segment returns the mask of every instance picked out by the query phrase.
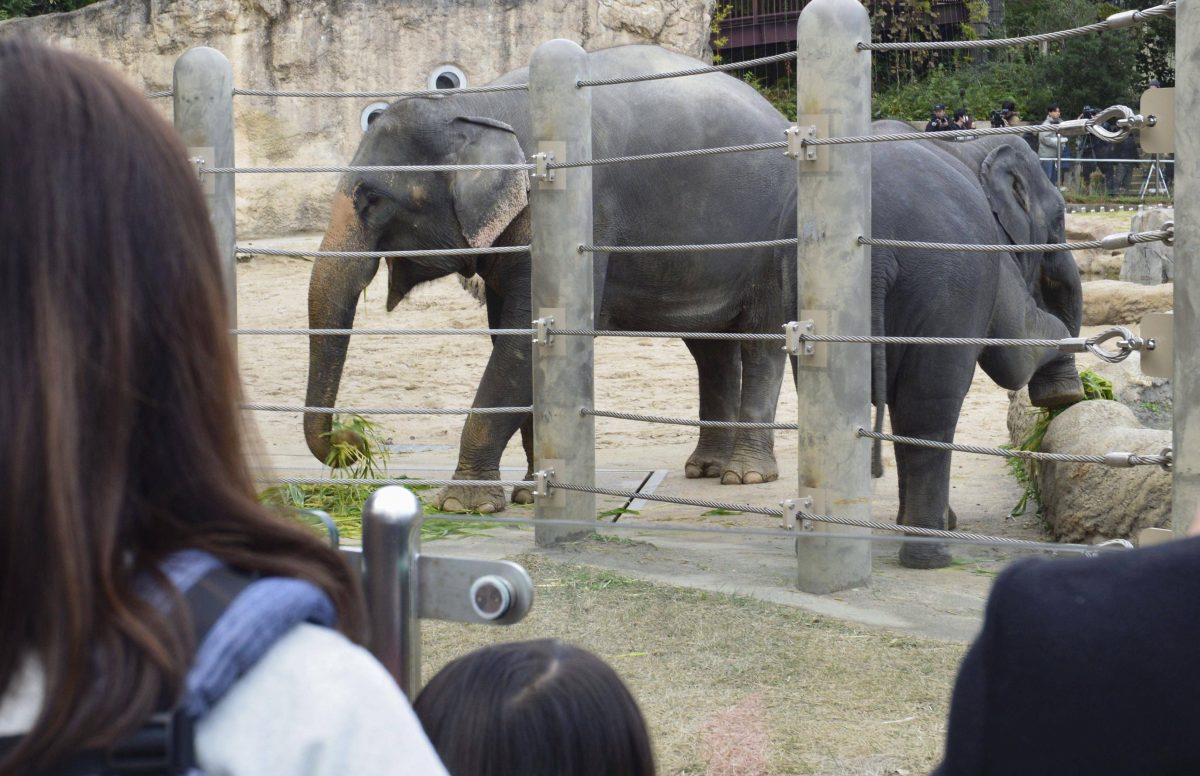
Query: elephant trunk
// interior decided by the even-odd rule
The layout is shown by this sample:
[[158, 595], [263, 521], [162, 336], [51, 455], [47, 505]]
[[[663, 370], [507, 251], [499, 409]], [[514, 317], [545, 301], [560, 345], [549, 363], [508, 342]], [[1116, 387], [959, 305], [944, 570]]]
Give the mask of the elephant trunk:
[[[319, 257], [314, 264], [310, 281], [308, 302], [310, 328], [348, 329], [352, 327], [359, 296], [373, 278], [379, 267], [379, 259], [336, 258]], [[350, 336], [309, 335], [309, 367], [305, 404], [310, 407], [335, 407]], [[360, 228], [349, 198], [340, 193], [335, 199], [332, 220], [319, 248], [323, 251], [359, 251], [372, 249]], [[332, 418], [331, 414], [307, 412], [304, 416], [303, 426], [307, 444], [313, 455], [324, 463], [328, 461], [332, 446], [330, 436]]]

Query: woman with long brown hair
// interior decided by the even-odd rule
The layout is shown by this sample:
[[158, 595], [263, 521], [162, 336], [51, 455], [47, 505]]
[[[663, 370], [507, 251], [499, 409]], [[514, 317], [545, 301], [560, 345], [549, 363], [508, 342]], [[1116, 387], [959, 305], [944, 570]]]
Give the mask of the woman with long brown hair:
[[[0, 774], [54, 773], [84, 752], [110, 753], [162, 708], [182, 709], [195, 727], [195, 760], [212, 774], [445, 773], [402, 696], [383, 669], [358, 645], [365, 627], [361, 595], [348, 565], [313, 535], [259, 505], [244, 456], [239, 384], [216, 249], [203, 199], [180, 140], [143, 99], [101, 64], [18, 37], [0, 42], [0, 426], [6, 435], [0, 448], [0, 738]], [[243, 607], [240, 629], [256, 617], [254, 632], [197, 655], [197, 626], [182, 599], [185, 586], [215, 569], [231, 569], [253, 581], [229, 607]], [[194, 679], [197, 660], [233, 685], [222, 699]], [[274, 628], [277, 638], [252, 656], [245, 646]]]

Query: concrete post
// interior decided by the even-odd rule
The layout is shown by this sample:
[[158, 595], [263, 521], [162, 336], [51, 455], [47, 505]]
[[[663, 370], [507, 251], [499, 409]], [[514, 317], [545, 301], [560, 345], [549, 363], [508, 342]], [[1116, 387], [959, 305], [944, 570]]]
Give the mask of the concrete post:
[[416, 496], [405, 488], [393, 485], [380, 488], [367, 499], [363, 507], [362, 574], [370, 628], [370, 650], [392, 676], [411, 701], [421, 686], [421, 645], [419, 619], [418, 559], [420, 551], [420, 529], [423, 518], [422, 506]]
[[[870, 249], [857, 244], [858, 236], [870, 236], [871, 172], [869, 146], [817, 146], [815, 160], [800, 154], [797, 199], [798, 321], [814, 321], [813, 334], [870, 335]], [[855, 437], [856, 428], [870, 428], [870, 345], [816, 345], [814, 354], [798, 356], [799, 494], [803, 511], [870, 520], [869, 442]], [[867, 12], [857, 0], [814, 0], [799, 15], [797, 45], [798, 126], [802, 137], [811, 130], [815, 137], [858, 136], [870, 134], [871, 52], [856, 50], [856, 44], [872, 38]], [[820, 595], [868, 583], [871, 571], [870, 543], [866, 541], [811, 538], [824, 532], [870, 531], [818, 523], [796, 525], [808, 536], [797, 538], [798, 588]]]
[[[532, 218], [532, 310], [536, 319], [552, 319], [556, 327], [593, 328], [593, 257], [578, 252], [578, 246], [591, 243], [593, 231], [591, 167], [554, 170], [533, 179], [530, 195]], [[533, 345], [533, 405], [535, 470], [553, 470], [555, 479], [581, 485], [594, 485], [595, 459], [594, 418], [580, 415], [580, 409], [594, 407], [593, 338], [563, 335]], [[587, 55], [581, 47], [569, 40], [554, 40], [539, 46], [533, 56], [530, 69], [530, 103], [536, 147], [528, 151], [554, 162], [591, 158], [591, 89], [577, 87], [575, 82], [588, 77]], [[593, 520], [596, 514], [594, 494], [560, 490], [535, 497], [535, 518]], [[544, 546], [585, 536], [588, 531], [539, 525], [534, 529], [537, 544]]]
[[[228, 59], [217, 50], [205, 46], [188, 50], [177, 60], [173, 75], [174, 125], [187, 146], [189, 158], [202, 160], [202, 167], [234, 167], [233, 83], [232, 67]], [[227, 300], [231, 327], [237, 325], [235, 192], [234, 176], [230, 174], [205, 174], [201, 179], [225, 274]]]
[[1194, 2], [1178, 3], [1176, 11], [1175, 151], [1176, 155], [1174, 313], [1175, 338], [1173, 388], [1174, 394], [1172, 512], [1172, 525], [1177, 535], [1183, 535], [1200, 507], [1200, 409], [1200, 350], [1193, 345], [1192, 334], [1200, 325], [1200, 269], [1191, 264], [1200, 246], [1200, 132], [1190, 119], [1200, 114], [1200, 62], [1197, 55], [1200, 44], [1200, 7]]

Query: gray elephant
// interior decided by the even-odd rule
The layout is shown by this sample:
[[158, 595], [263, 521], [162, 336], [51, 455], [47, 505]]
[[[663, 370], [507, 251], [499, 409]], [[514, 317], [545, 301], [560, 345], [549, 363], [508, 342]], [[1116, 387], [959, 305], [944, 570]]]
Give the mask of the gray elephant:
[[[778, 187], [794, 176], [792, 163], [778, 151], [600, 166], [593, 169], [595, 244], [693, 244], [771, 240], [779, 227]], [[348, 174], [340, 180], [322, 250], [387, 250], [524, 245], [531, 239], [524, 172], [462, 172], [411, 174]], [[773, 250], [670, 255], [594, 255], [597, 328], [774, 333], [791, 317], [782, 307], [781, 269]], [[595, 89], [593, 96], [593, 154], [594, 158], [779, 141], [788, 122], [748, 85], [723, 73]], [[370, 125], [353, 159], [353, 165], [524, 163], [532, 151], [528, 93], [521, 92], [400, 99]], [[785, 362], [779, 343], [684, 340], [698, 367], [700, 418], [714, 420], [773, 421]], [[389, 311], [417, 284], [456, 272], [484, 279], [489, 324], [496, 328], [530, 327], [530, 258], [520, 253], [389, 260]], [[766, 482], [778, 478], [771, 431], [704, 428], [686, 466], [687, 477], [719, 477], [726, 484]], [[314, 265], [309, 290], [309, 324], [316, 328], [350, 328], [359, 295], [378, 270], [378, 260], [319, 258]], [[475, 397], [474, 406], [517, 406], [531, 404], [530, 338], [497, 337]], [[455, 479], [498, 479], [501, 452], [523, 421], [529, 458], [528, 415], [471, 415], [463, 428]], [[601, 78], [693, 68], [701, 62], [655, 47], [629, 46], [589, 53], [590, 73]], [[311, 337], [307, 400], [309, 406], [334, 406], [350, 337]], [[447, 510], [493, 512], [505, 508], [503, 489], [454, 486], [440, 492], [434, 503]], [[303, 424], [310, 451], [324, 461], [329, 449], [330, 417], [308, 413]], [[503, 76], [497, 83], [526, 83], [527, 68]], [[517, 488], [514, 500], [528, 500], [529, 490]], [[713, 180], [720, 188], [698, 193]]]
[[[1042, 172], [1036, 156], [1020, 138], [988, 138], [965, 142], [888, 142], [872, 145], [872, 233], [874, 237], [923, 242], [993, 244], [1036, 244], [1064, 242], [1063, 199]], [[1078, 334], [1082, 311], [1081, 284], [1070, 252], [994, 253], [877, 247], [872, 250], [872, 333], [900, 336], [1064, 339]], [[886, 400], [894, 434], [951, 443], [962, 405], [977, 363], [1000, 386], [1014, 390], [1027, 384], [1037, 406], [1060, 406], [1084, 398], [1072, 355], [1049, 349], [966, 346], [876, 345], [873, 355], [873, 396], [878, 407]], [[895, 445], [901, 524], [931, 528], [947, 528], [951, 453], [899, 444]], [[943, 543], [904, 544], [899, 557], [905, 567], [932, 568], [946, 565], [951, 559]], [[884, 121], [872, 126], [876, 134], [912, 131], [908, 124]], [[794, 216], [782, 233], [795, 234]]]

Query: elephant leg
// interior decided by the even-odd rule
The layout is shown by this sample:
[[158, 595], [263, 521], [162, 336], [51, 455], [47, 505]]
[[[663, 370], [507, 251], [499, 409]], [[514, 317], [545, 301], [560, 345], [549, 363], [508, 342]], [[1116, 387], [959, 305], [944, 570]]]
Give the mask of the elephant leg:
[[[1083, 391], [1073, 355], [1048, 348], [1011, 348], [991, 347], [982, 349], [978, 362], [990, 378], [1003, 388], [1015, 391], [1028, 384], [1031, 400], [1035, 406], [1050, 407], [1064, 406], [1084, 399]], [[997, 297], [997, 307], [987, 336], [996, 338], [1064, 339], [1072, 335], [1060, 319], [1039, 308], [1014, 272], [1002, 272]]]
[[[505, 414], [469, 415], [461, 434], [459, 460], [452, 479], [469, 480], [498, 480], [500, 458], [510, 438], [531, 415], [525, 414]], [[506, 337], [499, 339], [493, 350], [473, 403], [475, 407], [502, 406], [528, 406], [531, 402], [531, 343], [525, 338]], [[490, 513], [503, 511], [506, 505], [503, 486], [458, 486], [452, 485], [444, 488], [434, 497], [433, 504], [444, 511]]]
[[[774, 422], [786, 358], [776, 343], [752, 341], [741, 343], [742, 383], [738, 418], [741, 422]], [[738, 429], [734, 441], [733, 454], [722, 473], [722, 484], [757, 484], [778, 480], [778, 467], [773, 450], [773, 429]]]
[[[907, 352], [905, 365], [896, 375], [896, 389], [891, 411], [893, 433], [902, 436], [952, 443], [962, 403], [970, 384], [973, 367], [970, 352], [956, 353], [960, 348], [939, 347]], [[900, 525], [938, 529], [948, 529], [951, 452], [931, 449], [899, 443], [895, 447], [900, 494]], [[902, 545], [899, 555], [901, 564], [910, 568], [941, 568], [953, 560], [945, 543], [935, 542], [912, 542]]]
[[[527, 461], [527, 470], [524, 480], [533, 482], [534, 472], [534, 447], [532, 415], [528, 415], [521, 425], [520, 430], [522, 445]], [[512, 492], [511, 501], [515, 504], [530, 504], [534, 502], [533, 487], [532, 486], [515, 486]]]
[[[734, 341], [704, 340], [692, 340], [684, 339], [684, 343], [696, 362], [699, 382], [699, 414], [701, 420], [737, 421], [741, 386], [741, 364], [738, 343]], [[701, 427], [697, 445], [685, 464], [685, 474], [689, 478], [718, 477], [732, 456], [736, 434], [736, 429]]]

